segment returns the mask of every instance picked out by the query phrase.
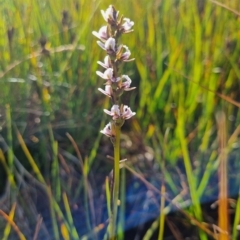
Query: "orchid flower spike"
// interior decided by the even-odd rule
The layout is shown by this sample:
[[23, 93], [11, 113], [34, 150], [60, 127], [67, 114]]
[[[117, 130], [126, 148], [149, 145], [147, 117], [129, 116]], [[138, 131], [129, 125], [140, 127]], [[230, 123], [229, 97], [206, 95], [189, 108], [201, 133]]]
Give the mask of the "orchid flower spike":
[[96, 71], [96, 74], [100, 77], [105, 80], [105, 89], [99, 88], [97, 89], [105, 95], [110, 98], [113, 104], [110, 110], [104, 109], [105, 113], [112, 117], [112, 121], [106, 125], [104, 129], [100, 132], [111, 138], [112, 142], [115, 141], [115, 137], [119, 139], [119, 134], [116, 135], [115, 130], [121, 128], [125, 120], [129, 119], [135, 115], [136, 113], [131, 110], [127, 105], [120, 104], [121, 102], [121, 97], [124, 92], [133, 90], [136, 87], [130, 87], [132, 82], [129, 76], [119, 73], [120, 65], [126, 62], [129, 62], [135, 59], [130, 59], [131, 53], [128, 47], [122, 44], [118, 44], [120, 36], [123, 34], [133, 31], [134, 22], [127, 18], [119, 17], [119, 13], [111, 4], [105, 11], [101, 10], [102, 15], [107, 24], [106, 26], [102, 26], [98, 32], [93, 30], [92, 34], [98, 38], [97, 44], [107, 53], [103, 61], [104, 62], [98, 61], [97, 62], [100, 66], [104, 68], [104, 72]]

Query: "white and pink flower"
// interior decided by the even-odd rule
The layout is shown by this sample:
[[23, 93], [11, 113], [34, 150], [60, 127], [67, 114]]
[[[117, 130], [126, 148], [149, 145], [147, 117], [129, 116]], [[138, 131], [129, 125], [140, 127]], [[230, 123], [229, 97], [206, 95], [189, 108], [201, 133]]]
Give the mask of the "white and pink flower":
[[106, 109], [104, 109], [104, 112], [109, 115], [113, 117], [113, 120], [119, 119], [121, 117], [120, 108], [119, 110], [119, 105], [113, 105], [111, 109], [111, 111], [110, 111]]
[[131, 111], [130, 107], [129, 107], [125, 105], [124, 104], [123, 109], [121, 113], [122, 120], [123, 119], [125, 119], [126, 120], [130, 118], [136, 114], [136, 113]]
[[115, 137], [115, 132], [112, 126], [112, 123], [108, 123], [103, 130], [99, 131], [104, 134], [108, 137], [112, 137], [111, 138]]
[[130, 86], [132, 82], [132, 81], [128, 75], [122, 75], [121, 80], [123, 81], [119, 81], [118, 86], [118, 88], [123, 90], [126, 91], [130, 91], [135, 89], [137, 87], [131, 87], [130, 89]]
[[111, 98], [113, 97], [113, 93], [111, 85], [105, 85], [105, 90], [104, 90], [100, 88], [97, 89], [105, 95]]
[[128, 18], [124, 18], [123, 20], [125, 21], [121, 26], [121, 32], [123, 33], [127, 33], [132, 31], [132, 27], [134, 26], [134, 22], [132, 21]]
[[108, 33], [108, 28], [107, 26], [103, 26], [103, 28], [102, 26], [98, 32], [94, 31], [91, 33], [102, 41], [105, 42], [110, 37]]
[[113, 38], [111, 37], [107, 39], [105, 43], [100, 42], [102, 41], [97, 41], [97, 44], [104, 50], [105, 50], [110, 53], [115, 52], [115, 48], [116, 40]]
[[125, 62], [128, 62], [133, 60], [135, 59], [130, 59], [129, 61], [129, 58], [131, 54], [130, 50], [129, 49], [126, 45], [120, 45], [122, 46], [118, 47], [118, 50], [116, 55], [118, 60]]
[[108, 55], [104, 58], [104, 62], [98, 61], [97, 62], [97, 63], [106, 69], [108, 68], [112, 68], [112, 65], [110, 57]]
[[101, 71], [96, 71], [96, 74], [102, 78], [109, 81], [112, 81], [113, 77], [113, 69], [112, 68], [108, 68], [103, 72], [105, 73], [99, 72]]
[[109, 23], [113, 23], [115, 22], [116, 24], [118, 16], [119, 12], [116, 12], [115, 8], [111, 5], [110, 5], [106, 11], [101, 10], [102, 15], [105, 21]]

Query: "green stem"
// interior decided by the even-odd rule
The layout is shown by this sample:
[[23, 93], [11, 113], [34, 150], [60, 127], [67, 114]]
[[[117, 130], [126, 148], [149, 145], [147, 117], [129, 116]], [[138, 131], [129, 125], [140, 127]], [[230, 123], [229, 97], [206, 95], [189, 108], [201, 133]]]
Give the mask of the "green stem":
[[119, 185], [120, 167], [119, 165], [120, 161], [120, 139], [121, 127], [116, 124], [115, 127], [116, 134], [115, 138], [114, 149], [114, 175], [113, 196], [112, 216], [112, 230], [110, 239], [116, 239], [116, 235], [117, 217], [118, 208], [119, 192]]

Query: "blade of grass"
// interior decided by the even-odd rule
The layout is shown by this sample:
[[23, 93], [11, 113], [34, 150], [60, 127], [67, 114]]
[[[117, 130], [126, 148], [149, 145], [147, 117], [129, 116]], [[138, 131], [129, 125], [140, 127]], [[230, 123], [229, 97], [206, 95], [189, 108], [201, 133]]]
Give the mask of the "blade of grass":
[[[199, 197], [197, 194], [196, 185], [196, 179], [194, 173], [192, 169], [191, 162], [189, 155], [186, 137], [185, 136], [185, 118], [184, 109], [183, 104], [184, 106], [183, 99], [184, 95], [183, 90], [183, 86], [184, 85], [180, 84], [178, 85], [182, 87], [179, 89], [181, 92], [179, 102], [178, 112], [177, 125], [177, 133], [181, 146], [184, 164], [188, 181], [189, 189], [192, 202], [193, 206], [193, 211], [195, 216], [197, 220], [201, 222], [202, 220], [202, 214]], [[205, 240], [207, 240], [207, 236], [204, 232], [200, 231], [199, 233], [200, 239]]]
[[217, 123], [218, 127], [218, 131], [219, 151], [220, 164], [219, 167], [219, 188], [218, 219], [218, 226], [221, 230], [219, 233], [218, 239], [221, 240], [229, 240], [229, 229], [228, 231], [229, 225], [228, 203], [228, 194], [227, 167], [227, 163], [226, 142], [226, 118], [224, 113], [223, 112], [219, 112], [216, 116]]
[[40, 171], [32, 156], [29, 151], [25, 143], [23, 138], [22, 137], [22, 136], [18, 130], [19, 129], [15, 128], [18, 140], [21, 147], [34, 172], [35, 173], [37, 178], [39, 182], [45, 185], [46, 185], [46, 183], [43, 176]]
[[234, 9], [233, 9], [226, 5], [220, 2], [213, 0], [208, 0], [211, 2], [221, 7], [222, 7], [227, 10], [233, 13], [238, 16], [240, 16], [240, 13]]
[[40, 230], [43, 218], [39, 215], [38, 214], [37, 222], [34, 233], [33, 240], [37, 240], [38, 238], [38, 234]]
[[7, 215], [4, 211], [0, 209], [0, 215], [10, 224], [13, 229], [17, 234], [20, 240], [26, 240], [26, 238], [20, 230], [16, 224], [9, 215]]
[[53, 140], [52, 144], [53, 160], [51, 168], [51, 171], [52, 183], [54, 187], [54, 194], [56, 201], [58, 201], [60, 200], [61, 192], [60, 178], [59, 173], [59, 169], [58, 154], [58, 142]]
[[239, 231], [238, 228], [238, 227], [240, 223], [240, 187], [239, 190], [237, 202], [236, 207], [234, 220], [233, 224], [232, 233], [232, 240], [237, 240], [238, 238], [239, 233], [237, 232]]
[[70, 232], [70, 228], [64, 219], [64, 216], [57, 202], [52, 195], [51, 190], [51, 189], [46, 183], [38, 167], [28, 149], [20, 133], [16, 127], [17, 137], [21, 147], [27, 158], [39, 182], [43, 184], [48, 195], [50, 203], [50, 210], [52, 223], [53, 225], [54, 235], [56, 239], [59, 239], [59, 232], [56, 218], [55, 211], [64, 222]]
[[166, 191], [165, 186], [163, 182], [161, 189], [161, 198], [160, 211], [159, 228], [158, 240], [163, 240], [164, 238], [164, 234], [165, 218], [164, 210], [165, 206], [165, 196], [164, 198]]
[[8, 159], [8, 164], [11, 176], [12, 174], [13, 176], [13, 169], [14, 157], [12, 145], [12, 140], [13, 142], [12, 135], [12, 125], [11, 114], [11, 110], [10, 105], [7, 104], [6, 107], [6, 118], [7, 132], [8, 148], [8, 153], [7, 151]]
[[16, 183], [14, 179], [14, 175], [12, 171], [9, 168], [7, 162], [3, 153], [2, 149], [0, 149], [0, 162], [1, 162], [3, 166], [5, 171], [6, 171], [8, 180], [12, 187], [15, 188], [16, 188]]
[[172, 222], [166, 218], [166, 222], [176, 240], [181, 240], [185, 239], [183, 238], [180, 230], [178, 229], [176, 229], [176, 228]]
[[72, 238], [77, 240], [78, 238], [79, 240], [79, 236], [76, 229], [74, 225], [74, 222], [72, 216], [71, 211], [68, 200], [67, 196], [65, 192], [63, 192], [62, 197], [63, 197], [63, 201], [65, 208], [65, 210], [67, 215], [67, 219], [69, 223], [71, 230], [71, 234]]
[[[3, 236], [2, 240], [7, 240], [9, 236], [11, 229], [11, 224], [8, 222], [4, 230]], [[9, 213], [9, 218], [12, 222], [14, 217], [16, 206], [16, 201], [12, 206], [12, 207]]]
[[64, 240], [70, 240], [70, 238], [69, 233], [65, 224], [63, 223], [62, 222], [60, 227], [61, 229], [61, 233]]
[[88, 228], [89, 232], [91, 232], [92, 227], [91, 225], [89, 209], [89, 204], [90, 206], [90, 207], [92, 218], [95, 226], [95, 213], [93, 201], [92, 196], [92, 192], [90, 184], [88, 180], [88, 168], [89, 162], [87, 158], [86, 158], [84, 163], [82, 157], [82, 156], [78, 147], [76, 143], [72, 137], [69, 133], [66, 133], [66, 135], [71, 142], [77, 154], [78, 159], [79, 159], [81, 170], [83, 174], [84, 196], [84, 204], [86, 212], [86, 221]]

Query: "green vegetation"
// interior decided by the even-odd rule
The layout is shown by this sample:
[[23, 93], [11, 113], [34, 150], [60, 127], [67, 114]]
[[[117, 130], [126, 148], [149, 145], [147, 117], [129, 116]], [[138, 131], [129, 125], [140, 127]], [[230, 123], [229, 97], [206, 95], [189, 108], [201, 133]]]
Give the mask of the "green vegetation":
[[[109, 107], [109, 101], [96, 90], [103, 84], [96, 74], [98, 60], [104, 57], [91, 31], [99, 29], [102, 23], [100, 11], [113, 3], [120, 12], [135, 22], [133, 34], [123, 36], [122, 40], [129, 48], [135, 61], [125, 66], [124, 72], [130, 76], [137, 90], [127, 95], [129, 104], [138, 114], [123, 127], [121, 156], [128, 160], [121, 174], [121, 202], [127, 201], [130, 187], [135, 194], [142, 194], [140, 184], [145, 186], [161, 213], [144, 234], [143, 239], [150, 239], [155, 233], [163, 240], [163, 227], [171, 221], [166, 216], [172, 209], [179, 210], [187, 228], [201, 239], [220, 239], [231, 239], [226, 233], [231, 218], [229, 229], [232, 240], [237, 239], [240, 211], [239, 185], [240, 155], [240, 112], [239, 58], [240, 46], [240, 6], [238, 0], [217, 2], [208, 0], [152, 0], [124, 0], [106, 1], [64, 0], [53, 1], [9, 0], [0, 2], [0, 171], [1, 176], [0, 187], [0, 239], [54, 239], [101, 239], [107, 227], [107, 207], [110, 198], [111, 178], [104, 180], [113, 167], [105, 155], [112, 155], [110, 142], [99, 132], [107, 122], [102, 110]], [[219, 210], [219, 217], [212, 218], [202, 206], [205, 201], [217, 201], [216, 206]], [[123, 230], [125, 222], [124, 212], [129, 210], [122, 203], [119, 219], [119, 239], [125, 239]], [[144, 203], [149, 203], [148, 196], [144, 198]], [[182, 238], [176, 229], [173, 233]], [[230, 200], [230, 196], [238, 200]]]

